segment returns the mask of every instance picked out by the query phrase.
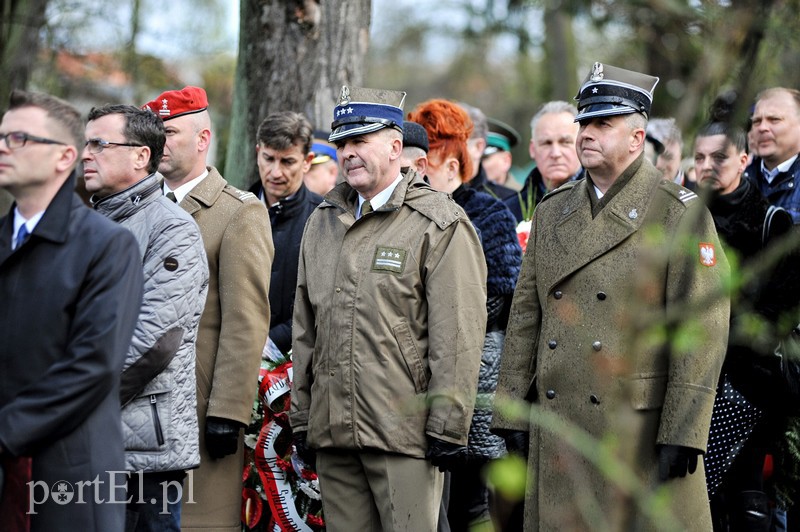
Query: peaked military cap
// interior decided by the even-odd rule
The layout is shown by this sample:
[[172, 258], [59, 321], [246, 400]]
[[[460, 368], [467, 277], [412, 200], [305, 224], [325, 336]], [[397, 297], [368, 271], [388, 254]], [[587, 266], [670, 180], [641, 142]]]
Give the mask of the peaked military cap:
[[415, 122], [406, 120], [403, 124], [403, 143], [404, 147], [416, 147], [421, 149], [427, 153], [429, 152], [429, 139], [426, 129], [421, 125]]
[[314, 130], [311, 150], [315, 155], [311, 162], [311, 165], [321, 164], [330, 160], [337, 161], [336, 147], [329, 142], [328, 139], [330, 135], [330, 131]]
[[509, 151], [520, 142], [521, 138], [518, 132], [511, 126], [499, 120], [487, 117], [488, 130], [487, 139], [487, 146], [482, 155], [490, 155], [499, 151]]
[[334, 110], [334, 120], [331, 126], [332, 133], [329, 138], [330, 143], [345, 138], [374, 132], [387, 127], [391, 127], [403, 133], [403, 106], [406, 93], [401, 91], [386, 90], [343, 86], [338, 103]]
[[579, 112], [575, 119], [576, 122], [593, 117], [619, 115], [639, 112], [649, 117], [654, 89], [660, 78], [596, 62], [587, 76], [575, 98], [578, 102], [578, 108]]

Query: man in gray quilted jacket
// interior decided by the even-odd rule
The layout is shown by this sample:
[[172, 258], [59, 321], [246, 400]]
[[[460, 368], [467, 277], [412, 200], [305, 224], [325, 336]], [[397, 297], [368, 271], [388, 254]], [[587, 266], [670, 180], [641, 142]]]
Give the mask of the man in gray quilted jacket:
[[180, 530], [181, 499], [186, 471], [200, 464], [198, 427], [196, 407], [195, 344], [199, 320], [204, 308], [209, 276], [206, 256], [198, 226], [185, 211], [163, 196], [156, 170], [163, 154], [165, 134], [162, 120], [154, 114], [128, 105], [107, 105], [90, 111], [85, 133], [86, 143], [82, 156], [87, 191], [93, 194], [90, 201], [97, 211], [129, 229], [137, 239], [142, 257], [145, 283], [143, 301], [133, 338], [124, 363], [120, 393], [128, 486], [126, 531]]

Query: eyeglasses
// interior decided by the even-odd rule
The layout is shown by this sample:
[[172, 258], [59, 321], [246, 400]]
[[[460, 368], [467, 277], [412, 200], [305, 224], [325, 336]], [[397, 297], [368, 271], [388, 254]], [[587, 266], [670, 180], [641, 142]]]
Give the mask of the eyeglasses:
[[15, 132], [4, 133], [6, 134], [0, 133], [0, 140], [5, 140], [6, 143], [9, 149], [15, 149], [22, 148], [28, 141], [45, 144], [62, 145], [66, 145], [66, 143], [54, 140], [36, 136], [20, 131], [13, 131]]
[[115, 146], [132, 147], [144, 147], [140, 144], [126, 143], [119, 143], [107, 141], [99, 138], [94, 138], [86, 141], [85, 145], [88, 149], [90, 153], [97, 154], [101, 153], [104, 149]]

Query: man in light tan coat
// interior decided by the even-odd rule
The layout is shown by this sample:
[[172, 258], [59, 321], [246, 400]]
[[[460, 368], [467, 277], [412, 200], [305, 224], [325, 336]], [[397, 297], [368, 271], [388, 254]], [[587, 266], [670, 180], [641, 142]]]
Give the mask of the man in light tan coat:
[[167, 141], [159, 171], [164, 177], [164, 192], [191, 214], [199, 226], [208, 258], [210, 278], [207, 300], [198, 331], [196, 368], [200, 435], [201, 465], [185, 483], [181, 530], [240, 531], [242, 472], [244, 458], [241, 432], [250, 420], [263, 347], [266, 341], [270, 321], [268, 297], [269, 275], [274, 254], [268, 214], [265, 206], [252, 193], [241, 191], [227, 184], [215, 168], [205, 166], [211, 138], [211, 126], [205, 90], [195, 87], [187, 87], [181, 90], [167, 91], [145, 106], [164, 118]]
[[[525, 530], [653, 530], [667, 522], [677, 530], [711, 531], [710, 511], [701, 455], [705, 452], [715, 391], [726, 347], [730, 304], [723, 287], [729, 271], [710, 213], [694, 193], [664, 178], [643, 155], [646, 122], [657, 78], [597, 63], [578, 95], [578, 156], [588, 176], [557, 188], [538, 205], [511, 310], [498, 387], [493, 430], [505, 436], [509, 449], [523, 453], [528, 459], [528, 489], [525, 502]], [[533, 403], [530, 419], [501, 408], [502, 398]], [[650, 497], [659, 489], [670, 504], [656, 505]]]

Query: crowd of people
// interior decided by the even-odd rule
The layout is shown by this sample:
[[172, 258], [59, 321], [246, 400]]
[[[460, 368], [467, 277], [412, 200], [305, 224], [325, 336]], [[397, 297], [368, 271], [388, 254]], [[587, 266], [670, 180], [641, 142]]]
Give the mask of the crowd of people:
[[[244, 442], [255, 400], [271, 405], [279, 392], [260, 384], [267, 354], [279, 352], [290, 382], [290, 401], [279, 414], [291, 430], [286, 464], [318, 483], [322, 514], [302, 524], [292, 512], [264, 521], [264, 529], [352, 531], [603, 530], [782, 531], [797, 526], [791, 510], [800, 493], [800, 318], [800, 245], [795, 228], [800, 216], [800, 91], [774, 87], [759, 93], [746, 128], [733, 123], [724, 104], [715, 104], [691, 143], [671, 119], [650, 117], [658, 77], [595, 62], [572, 102], [544, 102], [531, 119], [529, 153], [536, 166], [518, 187], [510, 175], [512, 147], [522, 140], [514, 129], [463, 102], [432, 98], [405, 112], [406, 92], [343, 86], [330, 125], [313, 125], [301, 112], [279, 111], [264, 118], [255, 134], [258, 180], [247, 192], [231, 186], [207, 160], [212, 137], [208, 97], [199, 86], [166, 91], [144, 105], [109, 104], [93, 108], [85, 120], [71, 104], [47, 94], [14, 90], [0, 124], [0, 188], [13, 198], [0, 219], [0, 514], [3, 530], [209, 530], [238, 531], [256, 521], [242, 491], [253, 454]], [[525, 497], [510, 499], [487, 471], [508, 455], [527, 465]], [[256, 433], [260, 468], [276, 442]]]

